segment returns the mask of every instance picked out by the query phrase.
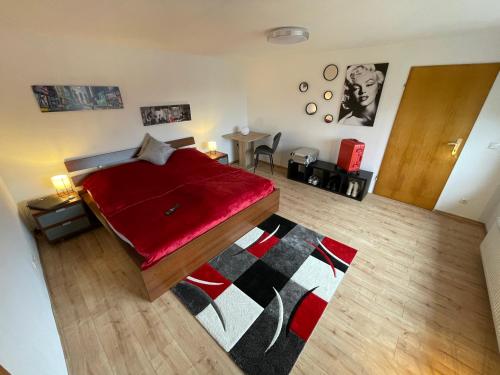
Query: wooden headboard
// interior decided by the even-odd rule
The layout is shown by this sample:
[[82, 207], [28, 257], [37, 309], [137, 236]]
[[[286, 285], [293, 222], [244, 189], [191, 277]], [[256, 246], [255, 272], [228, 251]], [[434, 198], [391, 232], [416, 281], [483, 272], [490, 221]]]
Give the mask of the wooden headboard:
[[[83, 157], [69, 158], [64, 161], [67, 170], [70, 174], [71, 179], [76, 187], [81, 186], [84, 178], [96, 170], [108, 167], [135, 161], [140, 148], [139, 147], [106, 153]], [[174, 148], [178, 148], [196, 144], [193, 137], [188, 137], [164, 142], [169, 144]]]

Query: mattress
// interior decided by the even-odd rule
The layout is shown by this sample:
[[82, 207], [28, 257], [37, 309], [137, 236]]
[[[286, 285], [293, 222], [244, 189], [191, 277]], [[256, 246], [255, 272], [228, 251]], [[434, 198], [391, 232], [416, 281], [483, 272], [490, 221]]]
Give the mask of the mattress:
[[[275, 187], [271, 181], [243, 170], [220, 164], [194, 148], [176, 150], [164, 166], [159, 166], [143, 161], [129, 163], [95, 172], [84, 179], [83, 188], [89, 192], [107, 221], [115, 231], [128, 240], [143, 258], [142, 269], [146, 269], [187, 243], [254, 203], [272, 193]], [[170, 215], [165, 214], [174, 207]]]

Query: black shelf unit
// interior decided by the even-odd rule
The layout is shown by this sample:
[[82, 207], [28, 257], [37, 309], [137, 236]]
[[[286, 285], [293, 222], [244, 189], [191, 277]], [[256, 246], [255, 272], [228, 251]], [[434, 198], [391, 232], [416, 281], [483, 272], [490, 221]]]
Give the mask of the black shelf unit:
[[[362, 170], [349, 173], [339, 168], [336, 164], [319, 160], [306, 166], [289, 160], [287, 178], [293, 180], [298, 181], [306, 184], [360, 201], [366, 196], [374, 172]], [[359, 185], [359, 191], [356, 197], [349, 196], [346, 194], [348, 187], [350, 181], [357, 181]], [[308, 182], [310, 176], [317, 176], [319, 180], [318, 185], [313, 185]]]

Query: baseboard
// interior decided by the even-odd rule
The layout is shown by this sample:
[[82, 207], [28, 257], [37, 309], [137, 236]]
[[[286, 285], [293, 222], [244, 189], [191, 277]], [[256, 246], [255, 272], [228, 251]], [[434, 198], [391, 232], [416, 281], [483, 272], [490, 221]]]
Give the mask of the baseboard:
[[438, 210], [435, 209], [432, 211], [441, 215], [449, 217], [461, 222], [473, 224], [479, 226], [481, 226], [485, 231], [486, 233], [486, 227], [484, 223], [471, 219], [463, 217], [453, 214]]
[[[258, 169], [260, 169], [262, 164], [266, 164], [266, 168], [270, 168], [270, 164], [268, 161], [260, 160], [259, 161], [259, 165]], [[277, 169], [286, 171], [288, 168], [287, 166], [283, 166], [278, 164], [274, 164], [274, 168]], [[229, 163], [228, 165], [235, 167], [239, 167], [238, 162], [240, 161], [236, 160], [234, 161]], [[253, 168], [247, 170], [252, 171], [253, 171]]]

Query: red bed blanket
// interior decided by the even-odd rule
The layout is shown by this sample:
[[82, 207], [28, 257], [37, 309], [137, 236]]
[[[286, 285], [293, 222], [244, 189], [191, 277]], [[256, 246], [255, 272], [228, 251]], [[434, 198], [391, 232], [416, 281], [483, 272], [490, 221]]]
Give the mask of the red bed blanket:
[[[141, 268], [146, 269], [164, 257], [223, 221], [271, 193], [275, 189], [271, 181], [243, 170], [223, 165], [213, 160], [194, 148], [176, 150], [164, 166], [159, 166], [143, 161], [138, 161], [95, 172], [84, 180], [83, 187], [89, 192], [112, 227], [132, 243], [138, 253], [145, 258]], [[173, 207], [178, 208], [169, 216], [164, 213]]]

